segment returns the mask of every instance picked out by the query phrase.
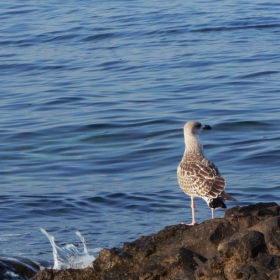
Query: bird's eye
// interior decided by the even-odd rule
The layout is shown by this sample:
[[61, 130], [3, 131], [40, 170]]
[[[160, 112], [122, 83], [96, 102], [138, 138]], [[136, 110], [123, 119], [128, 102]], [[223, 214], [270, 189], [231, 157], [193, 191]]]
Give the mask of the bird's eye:
[[194, 126], [199, 129], [202, 127], [201, 123], [199, 123]]

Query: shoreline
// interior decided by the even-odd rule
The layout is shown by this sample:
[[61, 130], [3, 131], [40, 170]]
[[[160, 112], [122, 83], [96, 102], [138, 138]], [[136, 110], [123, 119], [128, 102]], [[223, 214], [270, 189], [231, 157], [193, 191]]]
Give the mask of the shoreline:
[[225, 217], [205, 221], [197, 226], [178, 225], [168, 226], [157, 233], [149, 236], [142, 236], [130, 243], [124, 243], [122, 248], [103, 249], [93, 263], [93, 267], [79, 270], [70, 269], [64, 270], [45, 269], [37, 273], [31, 280], [35, 280], [90, 279], [115, 279], [124, 280], [131, 279], [135, 280], [178, 279], [219, 279], [223, 280], [246, 279], [280, 279], [280, 205], [273, 203], [260, 203], [241, 207], [237, 206], [226, 210]]

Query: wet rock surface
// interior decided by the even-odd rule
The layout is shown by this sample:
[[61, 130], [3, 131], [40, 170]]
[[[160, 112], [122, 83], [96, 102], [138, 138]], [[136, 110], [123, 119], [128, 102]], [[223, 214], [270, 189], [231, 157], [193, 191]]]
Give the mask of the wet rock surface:
[[43, 270], [38, 272], [32, 279], [49, 280], [54, 280], [52, 279], [59, 280], [97, 280], [99, 279], [97, 275], [93, 269], [91, 268], [87, 268], [83, 269], [71, 269], [61, 270], [45, 269]]
[[224, 218], [209, 220], [193, 227], [182, 225], [169, 226], [156, 234], [149, 236], [143, 236], [131, 243], [125, 243], [122, 249], [116, 248], [102, 250], [93, 264], [94, 269], [76, 270], [55, 271], [50, 269], [41, 271], [31, 279], [48, 279], [52, 280], [65, 279], [118, 279], [122, 280], [131, 279], [135, 280], [180, 279], [230, 279], [280, 279], [280, 206], [275, 203], [260, 203], [243, 207], [237, 207], [227, 210]]

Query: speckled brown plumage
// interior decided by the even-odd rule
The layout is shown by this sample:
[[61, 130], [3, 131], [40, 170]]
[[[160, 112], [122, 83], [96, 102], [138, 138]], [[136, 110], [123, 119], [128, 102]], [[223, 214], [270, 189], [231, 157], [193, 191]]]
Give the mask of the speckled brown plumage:
[[[193, 220], [190, 225], [196, 224], [194, 212], [195, 205], [194, 202], [194, 197], [199, 197], [203, 198], [211, 209], [218, 208], [227, 208], [223, 202], [226, 199], [236, 201], [234, 198], [224, 192], [226, 184], [225, 179], [221, 176], [217, 167], [210, 161], [204, 157], [203, 147], [199, 140], [199, 133], [204, 129], [210, 130], [211, 126], [202, 126], [202, 124], [196, 121], [188, 121], [184, 127], [185, 149], [183, 157], [178, 167], [177, 172], [178, 182], [183, 192], [190, 196], [192, 201], [192, 206]], [[212, 210], [212, 218], [214, 214]]]
[[226, 185], [224, 178], [220, 174], [218, 170], [214, 164], [202, 156], [195, 157], [184, 157], [179, 165], [177, 175], [179, 184], [181, 188], [187, 195], [191, 196], [206, 197], [215, 198], [220, 195], [223, 191]]

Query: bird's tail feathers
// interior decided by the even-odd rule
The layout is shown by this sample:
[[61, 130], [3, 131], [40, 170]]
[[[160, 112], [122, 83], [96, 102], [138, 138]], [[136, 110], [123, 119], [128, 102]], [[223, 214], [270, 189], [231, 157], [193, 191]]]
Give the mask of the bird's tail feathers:
[[208, 205], [209, 207], [214, 209], [219, 208], [225, 208], [223, 209], [227, 208], [224, 202], [223, 203], [223, 199], [219, 198], [214, 198], [210, 200]]
[[225, 200], [229, 200], [237, 202], [237, 200], [230, 195], [224, 192], [220, 195], [221, 198]]

